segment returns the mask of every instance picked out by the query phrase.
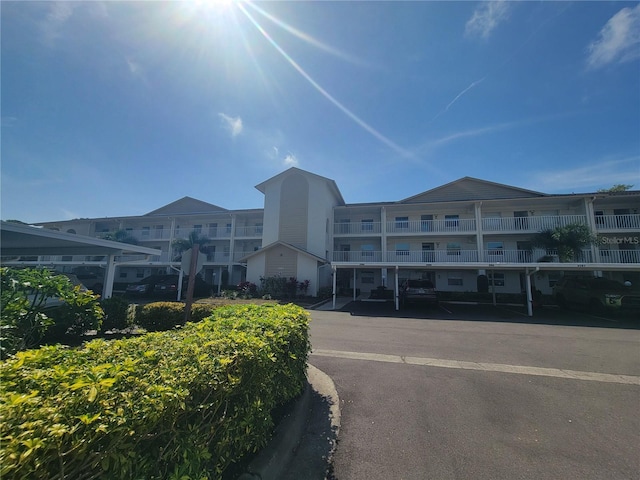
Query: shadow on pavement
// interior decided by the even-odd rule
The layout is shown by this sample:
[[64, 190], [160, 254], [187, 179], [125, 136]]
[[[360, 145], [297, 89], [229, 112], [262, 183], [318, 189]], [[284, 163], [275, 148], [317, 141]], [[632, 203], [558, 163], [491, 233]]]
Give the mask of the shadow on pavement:
[[460, 321], [507, 322], [511, 323], [574, 326], [640, 330], [640, 316], [629, 313], [614, 315], [600, 316], [581, 311], [564, 310], [554, 306], [547, 306], [534, 310], [534, 317], [529, 317], [524, 306], [510, 305], [464, 304], [441, 302], [439, 306], [419, 305], [411, 305], [396, 311], [393, 302], [378, 302], [352, 301], [339, 310], [355, 316], [426, 319], [446, 321], [451, 320]]

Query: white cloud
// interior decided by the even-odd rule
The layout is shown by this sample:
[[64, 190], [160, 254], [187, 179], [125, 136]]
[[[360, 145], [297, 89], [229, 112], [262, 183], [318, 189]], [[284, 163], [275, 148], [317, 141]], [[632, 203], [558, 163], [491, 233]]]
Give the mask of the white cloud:
[[61, 35], [61, 30], [73, 14], [74, 7], [73, 4], [66, 2], [53, 2], [50, 7], [46, 18], [41, 27], [42, 34], [44, 43], [49, 46], [53, 46], [55, 42]]
[[299, 163], [297, 159], [292, 153], [288, 153], [283, 160], [283, 163], [285, 167], [295, 167], [299, 165]]
[[499, 1], [484, 2], [475, 10], [472, 16], [467, 22], [465, 28], [465, 34], [469, 36], [479, 36], [487, 39], [492, 32], [501, 22], [505, 21], [508, 17], [510, 6], [505, 0], [497, 0]]
[[640, 3], [634, 8], [624, 8], [610, 18], [603, 28], [599, 31], [599, 37], [588, 46], [588, 53], [587, 64], [589, 68], [596, 69], [613, 62], [622, 63], [640, 58]]
[[243, 123], [241, 117], [232, 117], [223, 113], [219, 113], [219, 117], [222, 119], [225, 126], [229, 131], [233, 139], [234, 138], [241, 134], [243, 130]]

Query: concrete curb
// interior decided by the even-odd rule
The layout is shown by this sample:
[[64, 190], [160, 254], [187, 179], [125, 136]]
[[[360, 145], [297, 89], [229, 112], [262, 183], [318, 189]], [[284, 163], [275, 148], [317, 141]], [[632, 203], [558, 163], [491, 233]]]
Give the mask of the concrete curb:
[[[289, 469], [296, 469], [303, 465], [307, 468], [313, 464], [316, 471], [314, 478], [325, 478], [331, 457], [336, 445], [340, 422], [339, 400], [332, 380], [320, 370], [308, 364], [306, 388], [289, 413], [276, 428], [274, 435], [269, 443], [253, 460], [238, 480], [281, 480], [287, 476]], [[329, 422], [332, 435], [318, 432], [314, 425], [313, 415], [323, 417], [325, 422]], [[329, 411], [323, 411], [317, 401], [321, 397], [329, 407]], [[310, 455], [321, 457], [310, 460], [305, 457]], [[322, 477], [317, 476], [322, 468]], [[322, 444], [329, 442], [327, 446]]]

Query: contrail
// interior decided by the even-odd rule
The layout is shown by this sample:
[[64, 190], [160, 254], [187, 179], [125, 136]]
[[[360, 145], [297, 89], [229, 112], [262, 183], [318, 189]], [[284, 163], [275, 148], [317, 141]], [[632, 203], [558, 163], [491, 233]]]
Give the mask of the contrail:
[[335, 106], [362, 128], [384, 144], [388, 146], [395, 151], [405, 157], [413, 157], [413, 154], [398, 145], [383, 135], [352, 112], [345, 106], [332, 96], [323, 88], [299, 65], [278, 45], [244, 7], [240, 2], [237, 6], [249, 20], [265, 38], [293, 67], [301, 75], [320, 93]]
[[472, 83], [455, 97], [446, 107], [442, 113], [448, 111], [451, 106], [460, 98], [467, 92], [486, 79], [486, 76], [479, 80], [475, 81]]

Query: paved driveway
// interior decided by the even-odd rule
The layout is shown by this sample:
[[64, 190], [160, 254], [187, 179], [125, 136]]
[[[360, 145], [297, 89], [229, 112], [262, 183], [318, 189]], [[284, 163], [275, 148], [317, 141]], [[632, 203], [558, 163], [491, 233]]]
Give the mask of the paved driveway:
[[640, 479], [640, 330], [627, 323], [564, 316], [530, 319], [508, 310], [470, 309], [465, 306], [445, 305], [446, 310], [400, 312], [401, 317], [383, 304], [349, 306], [345, 312], [312, 311], [311, 337], [314, 351], [309, 361], [332, 377], [341, 399], [342, 425], [333, 466], [336, 480], [380, 479]]

